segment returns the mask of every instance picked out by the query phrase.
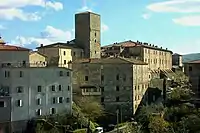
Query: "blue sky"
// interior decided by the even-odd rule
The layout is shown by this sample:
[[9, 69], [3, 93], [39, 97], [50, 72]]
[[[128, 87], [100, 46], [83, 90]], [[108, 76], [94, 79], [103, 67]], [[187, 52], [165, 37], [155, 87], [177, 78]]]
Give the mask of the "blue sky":
[[9, 43], [26, 47], [33, 48], [33, 49], [41, 43], [45, 45], [56, 42], [61, 42], [73, 39], [74, 37], [74, 17], [75, 13], [83, 11], [92, 11], [101, 15], [102, 24], [102, 32], [101, 45], [105, 45], [127, 40], [147, 42], [169, 49], [182, 54], [189, 53], [196, 53], [200, 52], [200, 7], [199, 9], [200, 0], [1, 0], [0, 7], [0, 33], [4, 39]]

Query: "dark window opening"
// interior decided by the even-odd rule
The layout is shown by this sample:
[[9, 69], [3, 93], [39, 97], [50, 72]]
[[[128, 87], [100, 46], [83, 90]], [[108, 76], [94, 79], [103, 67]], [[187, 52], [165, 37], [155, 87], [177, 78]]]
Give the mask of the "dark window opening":
[[64, 62], [65, 66], [67, 64], [65, 59]]
[[60, 71], [59, 74], [61, 76], [63, 76], [63, 71]]
[[116, 97], [116, 102], [119, 102], [119, 97]]
[[63, 54], [66, 55], [66, 54], [65, 50]]
[[56, 103], [56, 99], [57, 98], [53, 97], [53, 101], [52, 101], [54, 105]]
[[0, 101], [0, 107], [5, 107], [5, 102], [4, 101]]
[[104, 87], [101, 87], [101, 92], [104, 92]]
[[62, 92], [62, 86], [60, 84], [58, 87], [60, 92], [61, 90]]
[[104, 102], [104, 97], [101, 97], [101, 102]]
[[38, 92], [41, 92], [42, 87], [40, 86], [38, 86], [37, 89]]
[[119, 91], [119, 86], [116, 86], [116, 91]]
[[70, 75], [68, 71], [67, 74], [68, 77]]
[[192, 71], [192, 67], [190, 65], [189, 67], [189, 71]]
[[119, 74], [117, 74], [116, 79], [117, 80], [119, 80]]
[[88, 76], [85, 76], [85, 81], [88, 81]]
[[23, 72], [21, 70], [20, 72], [20, 77], [24, 76], [23, 75]]
[[101, 81], [104, 81], [104, 75], [101, 75]]
[[51, 87], [52, 92], [53, 91], [55, 91], [55, 86], [53, 84]]

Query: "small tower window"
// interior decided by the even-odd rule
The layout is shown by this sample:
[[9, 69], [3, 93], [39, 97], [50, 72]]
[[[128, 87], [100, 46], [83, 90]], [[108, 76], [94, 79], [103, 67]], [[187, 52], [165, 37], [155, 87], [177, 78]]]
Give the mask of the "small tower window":
[[95, 33], [95, 38], [96, 36], [96, 31]]
[[96, 40], [95, 38], [95, 42], [96, 44]]

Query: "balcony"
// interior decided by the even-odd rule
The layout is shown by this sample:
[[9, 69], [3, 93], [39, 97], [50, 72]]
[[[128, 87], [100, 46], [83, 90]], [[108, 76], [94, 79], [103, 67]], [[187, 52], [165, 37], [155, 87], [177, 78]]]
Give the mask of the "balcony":
[[82, 95], [85, 96], [100, 96], [101, 94], [101, 88], [100, 87], [92, 86], [86, 85], [88, 86], [81, 86], [80, 88], [82, 92]]

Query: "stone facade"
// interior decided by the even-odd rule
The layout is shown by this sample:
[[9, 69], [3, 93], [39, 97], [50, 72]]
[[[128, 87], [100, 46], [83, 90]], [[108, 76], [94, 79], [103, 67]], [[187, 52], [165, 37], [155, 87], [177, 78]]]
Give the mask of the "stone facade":
[[21, 120], [24, 124], [20, 126], [12, 126], [13, 130], [23, 131], [25, 129], [26, 125], [25, 121], [35, 118], [39, 117], [42, 115], [48, 115], [60, 113], [65, 112], [70, 114], [72, 111], [72, 86], [71, 82], [72, 72], [71, 70], [66, 68], [44, 67], [37, 68], [33, 67], [23, 67], [19, 68], [15, 67], [16, 68], [10, 67], [5, 67], [0, 69], [1, 87], [1, 97], [0, 101], [1, 105], [0, 110], [1, 114], [5, 114], [0, 119], [0, 123], [8, 122], [21, 124], [20, 123]]
[[176, 53], [172, 55], [172, 65], [175, 66], [182, 67], [183, 65], [183, 60], [182, 55], [178, 54], [177, 55]]
[[42, 44], [41, 46], [37, 48], [39, 52], [47, 56], [47, 63], [48, 65], [52, 65], [60, 67], [67, 67], [68, 69], [68, 62], [84, 57], [84, 54], [83, 49], [82, 49], [71, 43], [75, 43], [72, 41], [71, 42], [65, 43], [57, 43], [49, 45], [43, 46]]
[[121, 114], [124, 116], [132, 116], [135, 112], [142, 99], [145, 92], [148, 87], [149, 81], [149, 76], [148, 65], [144, 62], [133, 59], [119, 58], [105, 58], [101, 59], [88, 59], [78, 60], [72, 63], [73, 73], [74, 71], [73, 84], [73, 88], [76, 94], [95, 96], [98, 101], [102, 103], [105, 107], [106, 111], [116, 113], [116, 109], [119, 109]]
[[101, 52], [101, 24], [100, 15], [90, 12], [82, 12], [84, 13], [79, 13], [75, 15], [75, 41], [76, 45], [84, 49], [85, 57], [86, 58], [100, 58]]
[[46, 56], [42, 54], [37, 51], [33, 51], [29, 53], [29, 59], [30, 67], [46, 67], [47, 63], [47, 60], [46, 62], [47, 58]]
[[121, 43], [116, 43], [102, 47], [102, 57], [117, 56], [121, 56], [129, 58], [133, 58], [141, 60], [148, 64], [149, 69], [154, 71], [157, 70], [168, 69], [172, 69], [172, 51], [165, 49], [164, 50], [161, 46], [159, 49], [159, 47], [152, 44], [144, 43], [137, 41], [138, 42], [134, 42], [130, 40], [131, 41], [119, 42]]
[[189, 78], [190, 84], [191, 82], [193, 92], [196, 94], [196, 97], [200, 98], [200, 61], [198, 60], [194, 61], [192, 61], [184, 64], [184, 72]]

